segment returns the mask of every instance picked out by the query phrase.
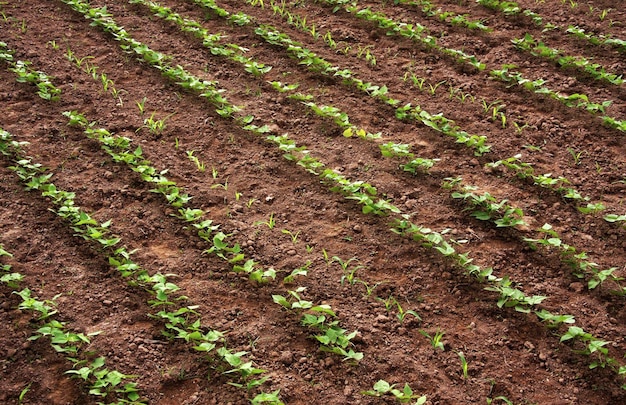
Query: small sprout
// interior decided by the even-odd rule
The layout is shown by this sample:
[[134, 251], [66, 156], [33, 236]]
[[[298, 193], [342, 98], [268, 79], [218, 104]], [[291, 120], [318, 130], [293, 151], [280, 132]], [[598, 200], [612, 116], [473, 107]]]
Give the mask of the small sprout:
[[295, 233], [290, 231], [286, 229], [283, 229], [281, 232], [290, 236], [291, 240], [294, 245], [297, 244], [298, 237], [300, 233], [300, 231], [295, 232]]
[[268, 221], [257, 221], [253, 223], [253, 226], [266, 225], [269, 229], [273, 229], [275, 225], [274, 213], [271, 213]]
[[193, 150], [189, 150], [191, 151], [186, 151], [187, 156], [189, 160], [195, 164], [197, 168], [200, 172], [204, 172], [206, 169], [204, 162], [201, 162], [198, 158], [198, 157], [194, 155], [195, 151]]
[[574, 160], [574, 164], [576, 165], [580, 165], [581, 163], [582, 156], [587, 152], [583, 151], [576, 151], [572, 148], [567, 148], [567, 150], [573, 158]]
[[457, 353], [461, 361], [462, 371], [463, 379], [466, 380], [468, 379], [468, 364], [466, 359], [462, 351], [460, 351]]
[[423, 405], [427, 399], [426, 395], [422, 396], [414, 395], [413, 391], [406, 382], [402, 391], [395, 388], [396, 384], [390, 384], [386, 381], [381, 379], [373, 385], [373, 390], [364, 391], [360, 393], [368, 396], [381, 397], [388, 394], [392, 395], [401, 403], [407, 403], [416, 398], [414, 405]]
[[145, 98], [144, 96], [143, 99], [139, 101], [136, 101], [136, 104], [139, 110], [141, 116], [142, 115], [143, 117], [145, 110], [145, 104], [147, 100], [146, 96]]
[[435, 349], [440, 349], [441, 351], [445, 351], [444, 343], [443, 343], [442, 339], [445, 332], [442, 331], [438, 329], [435, 333], [435, 334], [431, 336], [427, 332], [423, 330], [419, 330], [419, 333], [428, 338], [430, 343], [434, 350]]

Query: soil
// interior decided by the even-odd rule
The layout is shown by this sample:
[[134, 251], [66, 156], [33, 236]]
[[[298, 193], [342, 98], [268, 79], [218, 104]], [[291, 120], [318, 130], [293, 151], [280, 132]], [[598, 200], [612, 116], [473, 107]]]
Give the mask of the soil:
[[[16, 82], [14, 72], [0, 68], [0, 127], [25, 143], [24, 152], [49, 169], [57, 188], [76, 192], [76, 203], [100, 221], [112, 220], [112, 230], [133, 253], [135, 261], [152, 273], [169, 273], [200, 314], [203, 323], [224, 332], [227, 347], [242, 352], [270, 377], [261, 390], [278, 391], [285, 404], [395, 404], [391, 395], [378, 398], [362, 395], [381, 378], [402, 388], [406, 382], [430, 404], [506, 403], [523, 404], [626, 404], [624, 382], [611, 367], [590, 369], [592, 359], [580, 353], [581, 345], [558, 341], [567, 328], [548, 329], [534, 315], [496, 306], [499, 297], [435, 252], [390, 231], [391, 218], [363, 215], [359, 204], [334, 193], [315, 176], [282, 157], [283, 153], [218, 115], [209, 104], [123, 51], [110, 36], [59, 1], [20, 0], [2, 3], [1, 38], [18, 58], [53, 77], [62, 94], [56, 103], [39, 98], [33, 85]], [[387, 86], [392, 96], [454, 120], [464, 131], [487, 135], [493, 151], [477, 158], [473, 151], [424, 126], [395, 119], [393, 109], [335, 80], [309, 71], [280, 48], [263, 42], [251, 26], [231, 25], [190, 2], [165, 0], [161, 3], [249, 50], [246, 54], [273, 67], [264, 77], [254, 77], [234, 62], [210, 54], [197, 39], [151, 14], [147, 8], [120, 0], [96, 0], [91, 5], [104, 6], [131, 35], [201, 77], [218, 81], [227, 98], [270, 126], [276, 134], [286, 133], [329, 167], [351, 179], [367, 181], [417, 223], [446, 234], [478, 264], [493, 267], [495, 276], [508, 275], [525, 294], [548, 296], [540, 306], [554, 312], [574, 315], [578, 326], [608, 342], [609, 355], [620, 361], [626, 352], [626, 313], [623, 296], [611, 293], [617, 286], [609, 280], [592, 291], [554, 251], [532, 250], [522, 237], [540, 237], [534, 230], [549, 222], [567, 243], [586, 253], [604, 269], [616, 266], [615, 276], [626, 277], [625, 228], [594, 214], [584, 214], [557, 193], [520, 180], [506, 170], [484, 168], [487, 163], [521, 153], [537, 172], [566, 177], [581, 194], [606, 205], [605, 213], [626, 214], [626, 150], [623, 133], [604, 127], [598, 116], [490, 79], [487, 71], [514, 62], [524, 74], [566, 94], [583, 93], [598, 101], [614, 100], [607, 113], [619, 119], [626, 119], [626, 90], [516, 50], [509, 40], [528, 33], [569, 54], [584, 56], [614, 72], [626, 73], [626, 57], [614, 49], [591, 45], [557, 31], [544, 32], [522, 17], [506, 17], [470, 1], [436, 1], [441, 8], [484, 20], [494, 31], [483, 34], [426, 17], [417, 8], [390, 2], [359, 1], [398, 20], [422, 24], [446, 46], [466, 51], [488, 64], [484, 72], [472, 71], [449, 59], [325, 5], [309, 1], [288, 2], [287, 9], [304, 17], [323, 35], [329, 31], [338, 43], [337, 50], [289, 25], [268, 6], [264, 9], [236, 0], [218, 1], [222, 8], [246, 13], [259, 22], [274, 25], [334, 64], [350, 69], [365, 81]], [[163, 324], [150, 317], [149, 293], [131, 286], [110, 267], [106, 257], [49, 210], [52, 204], [38, 193], [24, 190], [8, 159], [0, 159], [0, 244], [14, 256], [3, 261], [25, 276], [22, 284], [41, 299], [56, 299], [58, 317], [69, 329], [85, 333], [99, 331], [86, 350], [106, 357], [107, 367], [135, 376], [144, 399], [151, 404], [246, 404], [256, 394], [233, 386], [214, 363], [182, 341], [170, 341], [162, 335]], [[65, 373], [73, 365], [44, 339], [27, 340], [41, 323], [31, 312], [18, 310], [18, 298], [8, 286], [0, 286], [0, 402], [6, 404], [97, 404], [81, 382]], [[77, 110], [113, 133], [131, 138], [157, 169], [168, 169], [168, 176], [193, 197], [192, 206], [202, 209], [251, 258], [279, 273], [276, 280], [260, 286], [220, 259], [203, 253], [209, 246], [172, 215], [173, 209], [124, 164], [113, 162], [97, 143], [67, 124], [63, 111]], [[274, 91], [268, 82], [300, 83], [300, 90], [316, 95], [317, 103], [333, 105], [349, 113], [351, 123], [382, 134], [385, 142], [408, 143], [417, 156], [440, 159], [428, 174], [412, 175], [397, 169], [398, 161], [381, 157], [377, 143], [343, 136], [333, 123], [315, 116], [302, 104]], [[331, 305], [346, 331], [359, 330], [352, 348], [365, 356], [356, 364], [321, 350], [298, 316], [273, 303], [272, 296], [305, 286], [304, 299]], [[608, 1], [578, 1], [576, 9], [557, 0], [519, 2], [550, 21], [626, 39], [626, 12]], [[440, 185], [447, 177], [456, 177], [524, 210], [527, 227], [501, 228], [475, 218]], [[65, 57], [68, 47], [114, 82], [118, 98]], [[505, 128], [482, 107], [499, 99], [509, 121]], [[285, 275], [309, 262], [308, 275], [291, 284], [280, 282]], [[162, 134], [151, 133], [143, 122], [150, 115], [167, 121]], [[348, 260], [360, 282], [351, 283], [338, 263], [324, 257]], [[408, 70], [427, 80], [422, 91], [402, 79]], [[434, 349], [421, 331], [432, 335], [442, 330], [444, 350]], [[397, 306], [385, 306], [393, 296], [405, 311], [416, 311], [399, 321]], [[474, 102], [449, 96], [451, 86], [475, 97]], [[201, 172], [186, 154], [191, 150], [207, 168]], [[468, 360], [468, 375], [463, 376], [459, 352]], [[365, 49], [377, 58], [375, 66], [365, 59]], [[607, 18], [599, 18], [601, 10], [610, 8]], [[273, 214], [274, 228], [264, 225]], [[145, 98], [144, 116], [137, 106]]]

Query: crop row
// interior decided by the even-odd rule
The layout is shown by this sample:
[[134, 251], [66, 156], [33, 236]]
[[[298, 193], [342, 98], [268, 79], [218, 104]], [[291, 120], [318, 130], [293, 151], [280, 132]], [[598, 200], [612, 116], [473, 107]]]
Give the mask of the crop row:
[[[484, 154], [490, 150], [490, 146], [486, 144], [486, 137], [467, 133], [459, 128], [454, 121], [445, 117], [441, 114], [432, 114], [418, 106], [412, 106], [410, 102], [405, 104], [400, 100], [389, 96], [389, 88], [385, 85], [379, 85], [364, 81], [356, 76], [351, 70], [335, 66], [304, 46], [300, 43], [293, 40], [286, 34], [273, 27], [265, 25], [259, 25], [254, 31], [267, 42], [285, 48], [288, 54], [297, 59], [311, 71], [326, 76], [339, 78], [345, 85], [353, 87], [386, 104], [395, 108], [395, 117], [401, 120], [409, 119], [417, 121], [439, 132], [455, 138], [457, 143], [461, 143], [475, 150], [476, 155]], [[227, 15], [227, 11], [220, 8], [211, 0], [193, 0], [198, 4], [221, 15]]]
[[622, 52], [626, 51], [626, 40], [605, 35], [586, 32], [585, 29], [570, 24], [567, 28], [559, 26], [551, 22], [545, 22], [541, 16], [532, 10], [523, 8], [517, 2], [506, 0], [476, 0], [477, 3], [490, 9], [498, 11], [507, 16], [513, 16], [522, 15], [531, 19], [534, 24], [546, 30], [558, 30], [563, 31], [569, 35], [584, 40], [593, 45], [607, 45], [615, 48]]
[[[90, 337], [100, 334], [101, 332], [86, 334], [73, 332], [67, 328], [65, 323], [55, 319], [54, 315], [58, 312], [55, 307], [55, 297], [51, 300], [40, 300], [32, 296], [31, 290], [27, 288], [19, 290], [19, 284], [23, 279], [23, 275], [11, 271], [11, 266], [2, 264], [0, 268], [2, 274], [0, 281], [12, 289], [21, 299], [18, 309], [25, 311], [31, 311], [37, 315], [37, 321], [45, 321], [29, 339], [36, 340], [42, 337], [47, 337], [55, 351], [62, 354], [73, 363], [74, 368], [65, 373], [82, 379], [89, 390], [89, 394], [97, 397], [110, 399], [115, 398], [117, 404], [129, 403], [138, 404], [143, 403], [136, 383], [129, 381], [137, 376], [126, 375], [118, 371], [104, 368], [105, 357], [94, 357], [85, 347], [90, 344]], [[20, 154], [23, 143], [15, 141], [9, 133], [0, 128], [0, 152], [6, 157], [13, 159], [16, 165], [9, 168], [14, 170], [25, 183], [27, 188], [32, 189], [53, 185], [47, 181], [51, 175], [40, 175], [42, 168]], [[0, 246], [0, 257], [11, 255]], [[82, 221], [86, 220], [85, 212], [81, 215]], [[67, 210], [71, 205], [66, 205]]]
[[[546, 224], [536, 230], [545, 237], [539, 239], [520, 237], [523, 241], [527, 242], [534, 250], [539, 246], [560, 251], [561, 260], [573, 268], [575, 277], [582, 278], [588, 277], [588, 289], [594, 289], [608, 279], [614, 281], [618, 289], [610, 292], [621, 295], [626, 294], [626, 289], [619, 283], [622, 279], [612, 274], [617, 270], [617, 266], [602, 270], [598, 264], [589, 260], [586, 252], [578, 250], [575, 246], [564, 243], [550, 224]], [[489, 193], [477, 193], [477, 187], [463, 184], [461, 178], [447, 178], [444, 184], [444, 188], [452, 189], [451, 197], [455, 199], [461, 199], [469, 206], [465, 209], [471, 212], [471, 216], [483, 221], [491, 221], [498, 227], [524, 227], [528, 225], [524, 219], [524, 213], [521, 208], [510, 205], [506, 199], [499, 201]]]
[[[218, 356], [231, 367], [224, 374], [240, 378], [244, 382], [233, 384], [250, 389], [262, 384], [268, 378], [253, 379], [254, 376], [265, 371], [254, 367], [251, 362], [244, 362], [245, 351], [235, 353], [223, 346], [216, 349], [217, 343], [223, 339], [223, 333], [202, 326], [196, 306], [190, 305], [173, 308], [177, 302], [188, 299], [181, 295], [174, 297], [169, 296], [178, 292], [180, 287], [168, 280], [166, 275], [158, 273], [151, 275], [131, 259], [131, 252], [124, 247], [116, 247], [122, 240], [118, 237], [110, 235], [111, 220], [100, 224], [93, 217], [75, 205], [75, 194], [58, 189], [50, 180], [52, 173], [44, 174], [44, 170], [38, 163], [32, 163], [31, 159], [22, 156], [21, 146], [4, 130], [2, 152], [12, 157], [16, 165], [11, 167], [25, 184], [28, 190], [39, 190], [57, 206], [55, 213], [70, 223], [71, 228], [86, 240], [94, 242], [107, 253], [110, 264], [118, 270], [123, 277], [132, 279], [131, 283], [150, 290], [154, 297], [148, 303], [155, 308], [168, 308], [149, 315], [164, 322], [163, 334], [170, 339], [181, 339], [192, 344], [194, 350], [206, 355], [214, 349]], [[160, 173], [153, 168], [144, 164], [134, 167], [145, 177], [158, 185], [157, 191], [163, 193], [173, 206], [181, 206], [190, 198], [183, 194]], [[128, 145], [127, 139], [112, 136], [105, 130], [91, 128], [90, 135], [99, 137], [105, 149], [111, 152], [118, 161], [127, 161], [140, 158], [141, 154], [140, 148], [131, 153], [117, 154], [112, 150]], [[199, 233], [208, 235], [216, 228], [207, 220], [195, 225]], [[180, 208], [179, 213], [187, 221], [198, 219], [198, 213], [192, 209]], [[278, 394], [260, 393], [255, 397], [257, 401], [273, 398], [278, 402]], [[84, 122], [85, 118], [73, 113], [67, 113], [71, 123], [76, 124]], [[218, 233], [212, 240], [219, 241], [226, 235]], [[224, 253], [229, 247], [218, 242], [218, 246]]]
[[6, 63], [11, 67], [8, 69], [17, 74], [17, 82], [34, 84], [38, 90], [38, 94], [41, 98], [52, 101], [58, 101], [61, 91], [51, 82], [51, 78], [43, 72], [32, 69], [29, 61], [14, 60], [13, 53], [8, 47], [6, 43], [0, 41], [0, 60]]
[[504, 64], [500, 69], [491, 70], [490, 76], [505, 83], [509, 83], [512, 85], [516, 85], [536, 94], [543, 94], [562, 103], [568, 107], [582, 109], [594, 114], [601, 114], [600, 117], [605, 125], [618, 130], [622, 132], [626, 132], [626, 121], [617, 119], [606, 114], [606, 108], [612, 104], [611, 100], [604, 101], [600, 103], [592, 102], [586, 94], [575, 93], [566, 96], [545, 86], [546, 80], [542, 79], [531, 80], [526, 78], [518, 71], [510, 71], [517, 66]]
[[[590, 198], [582, 196], [575, 188], [566, 185], [571, 182], [561, 176], [555, 178], [548, 174], [537, 175], [533, 173], [533, 169], [531, 165], [520, 160], [520, 155], [514, 157], [500, 160], [488, 166], [495, 167], [501, 164], [510, 169], [518, 168], [516, 175], [521, 178], [531, 178], [535, 184], [541, 187], [553, 189], [565, 198], [578, 202], [588, 202]], [[403, 119], [410, 117], [416, 119], [422, 118], [422, 123], [436, 130], [447, 130], [449, 125], [452, 121], [448, 120], [440, 114], [432, 115], [422, 110], [418, 107], [412, 107], [408, 104], [404, 106], [396, 108], [396, 118]], [[332, 66], [312, 52], [305, 48], [304, 53], [309, 56], [298, 59], [305, 65], [314, 66], [313, 70], [330, 76], [336, 70], [341, 68]], [[392, 156], [399, 157], [407, 156], [408, 150], [408, 145], [388, 143], [380, 146], [384, 157]], [[407, 164], [401, 165], [404, 170], [415, 174], [417, 167], [428, 170], [434, 162], [430, 159], [416, 158]], [[300, 48], [301, 44], [293, 42], [283, 33], [271, 36], [272, 43], [277, 42], [275, 38], [285, 38], [281, 43], [289, 51], [294, 45]], [[591, 213], [603, 209], [601, 204], [588, 203], [586, 207], [579, 207], [580, 212]], [[481, 154], [489, 151], [489, 145], [483, 144], [486, 139], [482, 135], [478, 141], [479, 148], [476, 154]], [[347, 115], [342, 114], [332, 107], [334, 115], [326, 114], [328, 116], [347, 121]], [[212, 5], [211, 10], [219, 10], [219, 15], [228, 15], [225, 10], [219, 9], [216, 5]], [[570, 99], [582, 100], [584, 102], [586, 95], [572, 95]], [[497, 106], [492, 106], [494, 119], [499, 112]], [[390, 104], [386, 98], [382, 100], [388, 104], [398, 105], [393, 98]], [[484, 108], [486, 112], [491, 106], [486, 104], [483, 99]], [[595, 108], [595, 104], [587, 103], [588, 108]], [[503, 123], [505, 119], [504, 113], [500, 113]], [[456, 133], [467, 134], [457, 128]], [[311, 96], [301, 96], [304, 101]], [[609, 102], [605, 102], [601, 108], [608, 106]], [[439, 126], [436, 124], [438, 119], [443, 123]], [[527, 80], [518, 75], [521, 82]], [[491, 73], [497, 77], [497, 70]], [[357, 88], [363, 82], [356, 82]], [[609, 216], [618, 220], [619, 216]], [[560, 99], [558, 94], [554, 94], [555, 98]], [[377, 88], [386, 88], [386, 86], [377, 86]], [[610, 120], [610, 117], [604, 117], [605, 120]], [[352, 76], [347, 78], [352, 81]], [[424, 78], [420, 83], [424, 84]], [[202, 1], [203, 5], [208, 2]], [[414, 76], [415, 81], [419, 79]], [[468, 141], [472, 142], [471, 137]]]
[[[280, 137], [273, 138], [280, 143], [280, 148], [284, 150], [291, 152], [285, 155], [289, 160], [295, 160], [310, 171], [315, 172], [321, 168], [320, 163], [315, 164], [311, 161], [311, 157], [306, 150], [298, 150], [297, 146], [285, 136]], [[301, 155], [303, 160], [299, 160], [299, 156], [294, 156], [293, 151], [295, 150], [298, 152], [305, 152]], [[439, 252], [447, 252], [450, 250], [443, 246], [439, 246], [442, 250]], [[367, 212], [372, 212], [376, 213], [375, 209]], [[586, 336], [586, 332], [579, 336]], [[570, 338], [563, 338], [564, 341]], [[383, 214], [386, 210], [381, 210]], [[528, 300], [532, 302], [532, 299]], [[592, 352], [596, 352], [593, 349]]]
[[597, 80], [602, 80], [615, 85], [620, 85], [624, 83], [622, 76], [611, 72], [607, 72], [603, 66], [597, 63], [593, 63], [588, 59], [584, 57], [565, 55], [563, 51], [546, 46], [543, 42], [536, 40], [532, 35], [527, 33], [523, 38], [513, 39], [512, 42], [518, 48], [529, 52], [533, 55], [542, 57], [553, 61], [563, 68], [574, 68], [582, 71]]
[[[356, 183], [343, 181], [347, 179], [340, 177], [336, 177], [326, 170], [321, 162], [314, 160], [306, 150], [298, 146], [287, 138], [283, 137], [271, 138], [268, 139], [275, 141], [291, 160], [295, 161], [309, 171], [316, 174], [325, 173], [327, 180], [332, 180], [333, 184], [341, 186], [338, 190], [346, 193], [347, 198], [361, 200], [365, 201], [363, 211], [381, 214], [387, 214], [391, 212], [395, 212], [388, 202], [383, 201], [378, 208], [374, 206], [378, 203], [373, 203], [372, 197], [376, 194], [363, 193], [360, 191], [367, 190], [362, 188], [363, 184], [358, 184], [359, 187], [356, 192], [362, 195], [356, 194], [352, 191]], [[586, 332], [576, 333], [573, 332], [580, 332], [576, 329], [570, 329], [566, 335], [563, 335], [563, 341], [567, 340], [572, 337], [576, 336], [584, 342], [593, 342], [597, 345], [598, 341], [590, 338]], [[437, 241], [433, 244], [429, 241], [423, 243], [427, 244], [431, 243], [430, 247], [434, 247], [445, 255], [451, 250], [443, 242]], [[236, 121], [251, 130], [260, 134], [267, 132], [260, 129], [264, 127], [257, 127], [249, 125], [252, 121], [245, 122], [248, 118], [244, 120], [240, 119]], [[230, 111], [226, 98], [222, 98], [218, 106], [223, 110]], [[511, 306], [518, 307], [518, 305], [507, 305], [512, 301], [506, 300], [501, 304], [504, 306]], [[527, 297], [529, 300], [522, 298], [522, 302], [527, 301], [539, 301], [533, 297]], [[503, 283], [499, 286], [510, 287], [510, 284]], [[525, 304], [521, 303], [518, 308], [523, 309]], [[368, 202], [367, 197], [372, 201], [373, 205]], [[223, 114], [226, 116], [232, 117], [232, 114]], [[437, 233], [431, 233], [428, 235], [434, 235]], [[590, 353], [596, 352], [590, 349]], [[198, 90], [203, 91], [199, 88], [193, 90]], [[502, 293], [502, 288], [498, 291]], [[191, 85], [187, 88], [193, 88]], [[413, 224], [406, 224], [409, 226]]]

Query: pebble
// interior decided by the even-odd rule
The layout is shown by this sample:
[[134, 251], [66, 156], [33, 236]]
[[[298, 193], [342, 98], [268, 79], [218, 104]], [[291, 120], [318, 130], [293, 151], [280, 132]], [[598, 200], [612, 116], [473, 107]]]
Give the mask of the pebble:
[[583, 283], [578, 282], [574, 282], [569, 285], [569, 288], [575, 292], [579, 293], [583, 291], [584, 291], [585, 287]]
[[112, 305], [113, 302], [112, 301], [107, 299], [108, 300], [104, 300], [103, 303], [104, 305], [108, 306]]
[[362, 232], [362, 228], [361, 226], [357, 224], [358, 225], [354, 225], [353, 230], [353, 231], [357, 233], [361, 233]]
[[390, 319], [387, 316], [380, 314], [375, 319], [376, 322], [378, 322], [382, 323], [387, 321]]
[[289, 351], [286, 351], [282, 352], [279, 358], [279, 361], [284, 364], [287, 365], [291, 365], [293, 362], [293, 353]]

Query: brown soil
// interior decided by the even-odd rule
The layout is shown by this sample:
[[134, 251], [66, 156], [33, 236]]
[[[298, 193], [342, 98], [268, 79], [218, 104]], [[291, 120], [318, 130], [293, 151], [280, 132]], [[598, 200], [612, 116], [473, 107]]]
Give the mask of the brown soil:
[[[243, 352], [271, 378], [262, 388], [266, 392], [277, 390], [286, 404], [394, 404], [392, 397], [374, 398], [360, 394], [381, 378], [427, 396], [429, 404], [478, 404], [503, 395], [514, 404], [626, 404], [623, 382], [611, 368], [589, 370], [590, 358], [578, 353], [579, 346], [558, 342], [565, 329], [549, 330], [534, 316], [496, 307], [498, 296], [433, 252], [389, 231], [390, 218], [363, 215], [358, 204], [330, 191], [319, 179], [286, 160], [273, 145], [259, 141], [216, 113], [210, 105], [122, 51], [114, 40], [61, 2], [22, 0], [2, 4], [1, 37], [19, 58], [52, 76], [63, 95], [58, 103], [39, 99], [32, 85], [17, 83], [13, 72], [0, 68], [0, 127], [27, 143], [26, 153], [51, 170], [57, 188], [75, 192], [77, 204], [101, 221], [113, 219], [112, 229], [129, 249], [136, 249], [135, 260], [151, 272], [170, 273], [208, 326], [226, 332], [227, 347]], [[327, 165], [354, 180], [366, 180], [421, 225], [444, 231], [479, 264], [494, 267], [494, 275], [509, 275], [527, 295], [547, 295], [543, 308], [575, 316], [576, 324], [607, 342], [612, 358], [621, 359], [626, 351], [624, 297], [612, 294], [610, 282], [590, 291], [555, 254], [531, 250], [521, 237], [537, 237], [536, 228], [550, 222], [566, 242], [585, 252], [603, 268], [617, 267], [616, 275], [626, 277], [625, 230], [597, 215], [584, 215], [558, 194], [521, 181], [505, 171], [484, 169], [484, 164], [520, 153], [538, 172], [567, 177], [580, 193], [606, 205], [608, 213], [625, 214], [626, 149], [622, 133], [605, 128], [593, 115], [488, 79], [488, 70], [513, 62], [529, 77], [546, 79], [549, 86], [565, 93], [583, 92], [595, 100], [614, 100], [607, 112], [620, 119], [626, 118], [626, 91], [514, 50], [510, 40], [529, 32], [553, 47], [590, 58], [617, 73], [626, 72], [625, 56], [610, 48], [594, 47], [555, 31], [544, 34], [523, 18], [504, 17], [469, 1], [439, 1], [441, 7], [486, 20], [493, 33], [478, 33], [426, 18], [415, 8], [371, 1], [360, 2], [401, 21], [422, 23], [448, 47], [466, 50], [488, 64], [486, 72], [470, 72], [454, 62], [348, 15], [317, 3], [300, 1], [287, 6], [349, 49], [346, 55], [289, 26], [271, 11], [234, 0], [220, 1], [219, 5], [276, 26], [333, 63], [355, 71], [363, 80], [388, 86], [391, 95], [452, 119], [467, 132], [488, 135], [493, 151], [482, 157], [427, 127], [395, 120], [394, 110], [336, 81], [311, 73], [280, 48], [264, 43], [250, 27], [231, 26], [189, 2], [166, 0], [161, 3], [250, 50], [247, 54], [274, 68], [262, 78], [254, 78], [235, 63], [210, 54], [199, 41], [141, 7], [121, 0], [100, 1], [135, 38], [172, 57], [172, 61], [207, 79], [218, 80], [227, 97], [279, 133], [286, 132]], [[236, 387], [184, 342], [169, 341], [161, 335], [162, 324], [149, 317], [148, 293], [129, 286], [108, 264], [107, 259], [51, 212], [49, 200], [24, 189], [5, 158], [0, 161], [0, 243], [15, 256], [5, 261], [25, 276], [24, 282], [41, 300], [57, 296], [58, 316], [72, 331], [99, 332], [88, 348], [107, 358], [107, 366], [136, 377], [144, 399], [153, 404], [245, 404], [254, 395]], [[115, 162], [79, 129], [69, 127], [61, 112], [76, 109], [109, 131], [132, 138], [149, 160], [193, 196], [193, 206], [203, 209], [253, 259], [278, 271], [277, 281], [255, 285], [220, 259], [202, 253], [208, 246], [170, 214], [174, 211], [126, 166]], [[30, 313], [17, 310], [18, 298], [4, 285], [0, 289], [0, 403], [16, 404], [23, 389], [29, 386], [23, 404], [89, 404], [97, 402], [78, 381], [63, 373], [73, 366], [44, 339], [27, 341], [39, 323]], [[377, 143], [341, 136], [341, 130], [270, 88], [272, 80], [300, 84], [300, 89], [349, 113], [351, 122], [374, 132], [382, 131], [385, 141], [410, 144], [418, 156], [440, 159], [427, 175], [412, 176], [397, 169], [397, 161], [381, 157]], [[294, 314], [283, 311], [271, 298], [297, 286], [306, 286], [305, 299], [333, 306], [345, 330], [359, 330], [353, 346], [365, 356], [357, 365], [322, 351]], [[445, 177], [457, 177], [525, 210], [528, 229], [504, 229], [476, 219], [440, 185]], [[521, 3], [560, 25], [573, 24], [626, 39], [626, 12], [613, 9], [602, 22], [598, 10], [616, 6], [610, 1], [578, 1], [577, 10], [556, 0]], [[117, 99], [64, 57], [68, 46], [79, 57], [86, 57], [114, 82], [121, 98]], [[339, 263], [326, 263], [323, 252], [360, 265], [355, 277], [375, 287], [369, 296], [363, 284], [343, 281]], [[502, 100], [509, 121], [505, 129], [482, 110], [481, 100]], [[431, 94], [427, 86], [421, 91], [402, 80], [407, 68], [433, 84], [446, 81]], [[153, 111], [156, 118], [168, 118], [162, 135], [151, 134], [142, 124]], [[310, 261], [309, 274], [289, 286], [280, 282], [285, 274]], [[391, 296], [422, 319], [409, 315], [400, 323], [395, 306], [388, 311], [383, 301]], [[421, 332], [444, 331], [445, 351], [434, 350]], [[474, 103], [450, 97], [450, 85], [476, 97]], [[356, 54], [367, 47], [377, 60], [375, 67]], [[190, 150], [207, 166], [203, 173], [185, 155]], [[468, 378], [462, 376], [460, 350], [468, 360]], [[275, 228], [258, 225], [274, 214]], [[146, 115], [141, 116], [136, 103], [144, 98]], [[519, 133], [511, 122], [528, 125]], [[284, 229], [298, 235], [295, 244]], [[582, 158], [577, 165], [570, 150]]]

